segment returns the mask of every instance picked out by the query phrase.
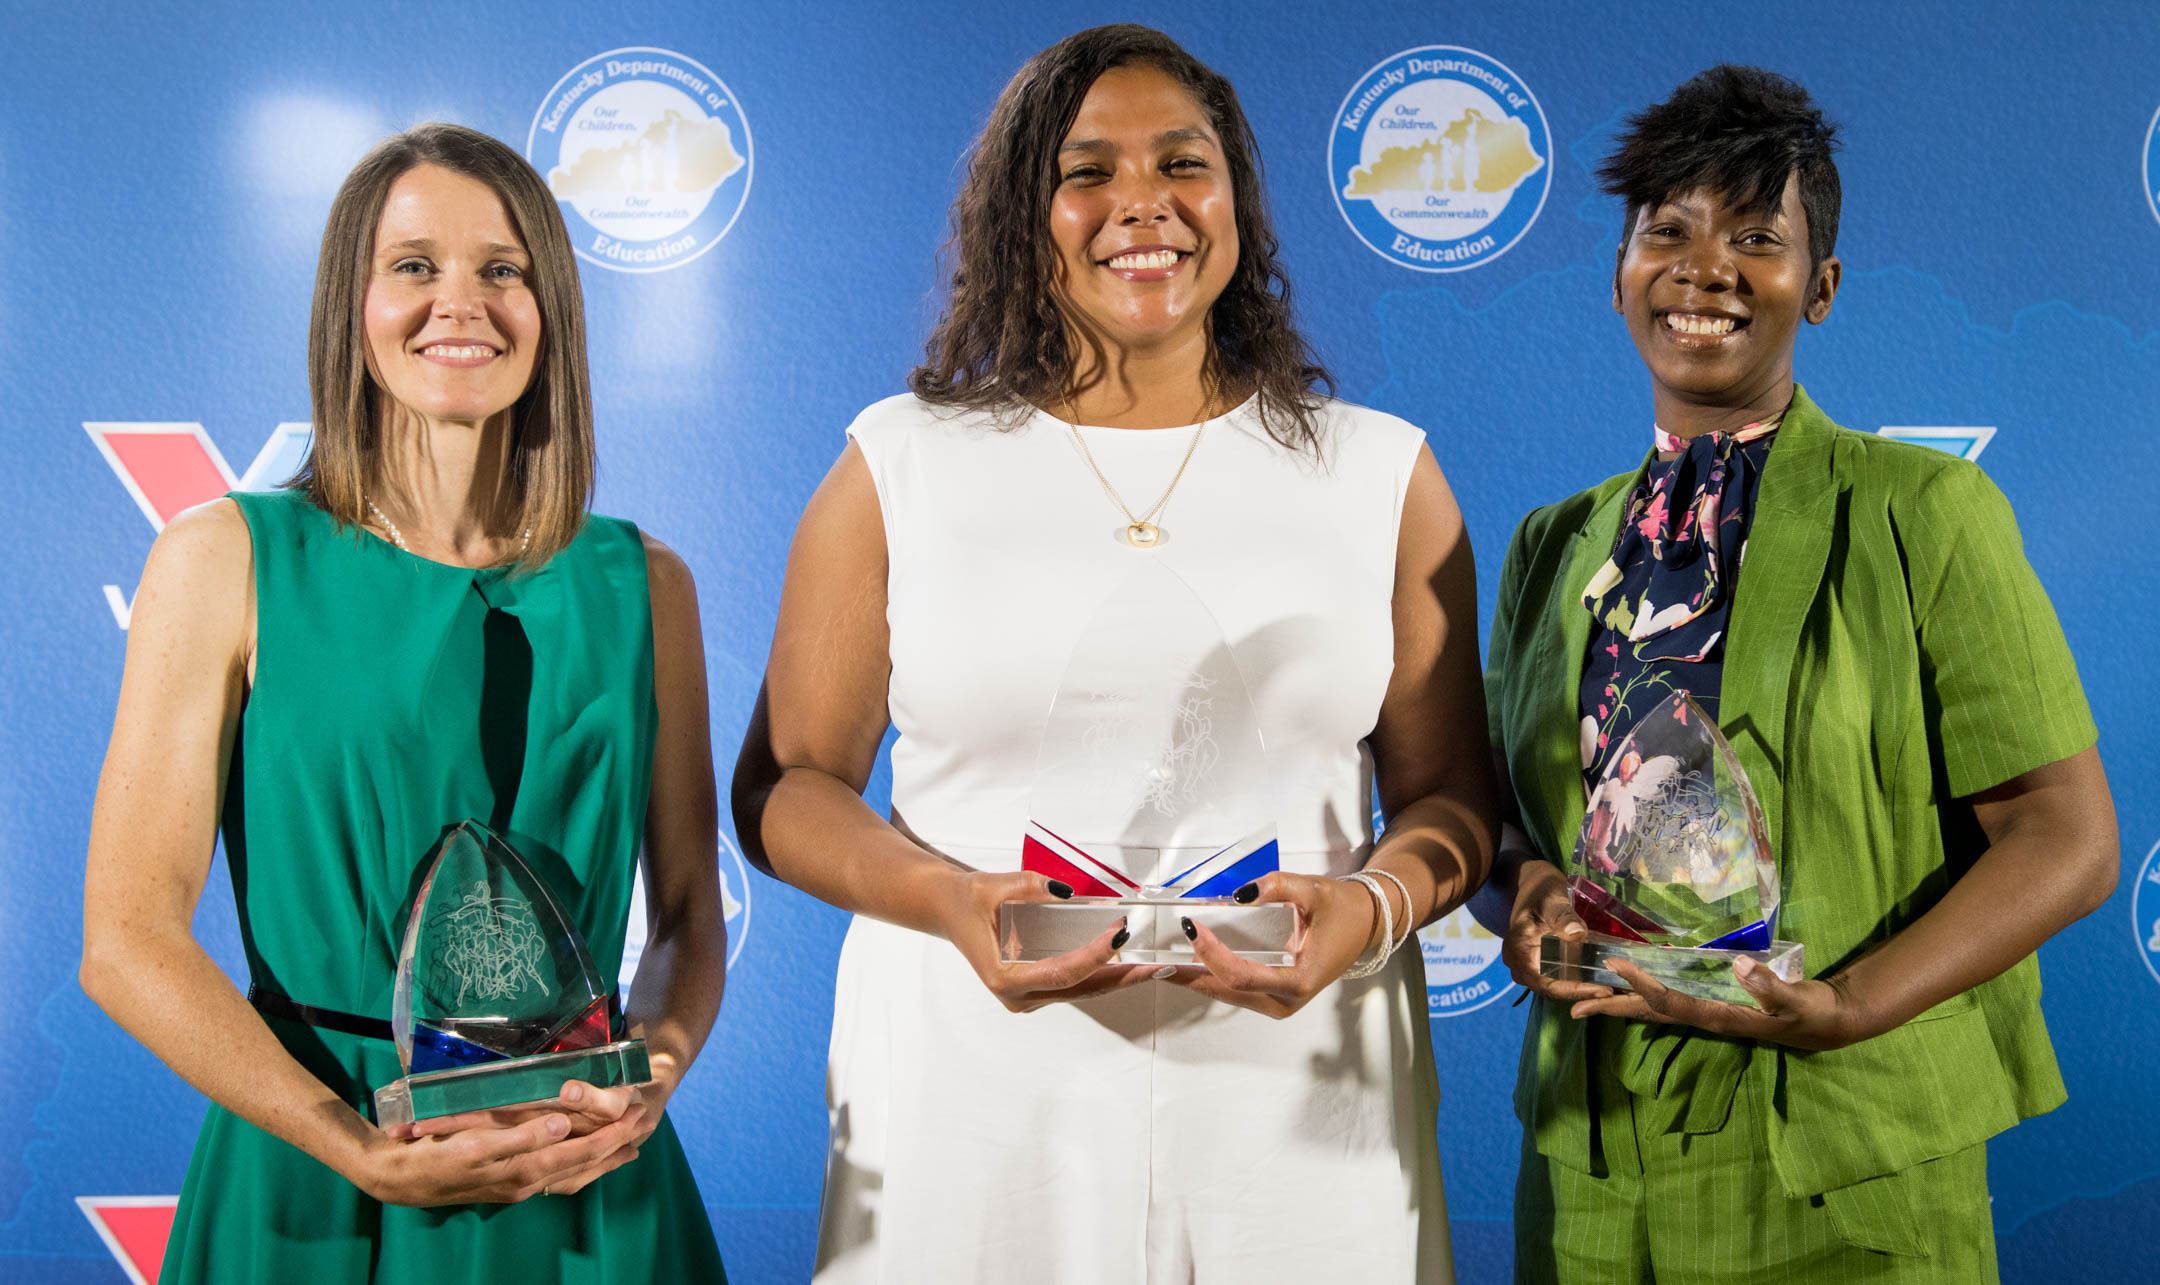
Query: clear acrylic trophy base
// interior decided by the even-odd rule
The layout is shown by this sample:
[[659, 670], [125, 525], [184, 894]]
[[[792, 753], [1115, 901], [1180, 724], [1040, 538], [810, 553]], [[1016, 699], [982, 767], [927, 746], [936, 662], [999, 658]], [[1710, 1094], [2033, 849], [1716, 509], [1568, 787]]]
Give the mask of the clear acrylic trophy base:
[[1124, 918], [1130, 937], [1114, 958], [1122, 964], [1194, 964], [1194, 942], [1186, 937], [1181, 922], [1186, 917], [1203, 926], [1240, 957], [1271, 966], [1292, 966], [1299, 945], [1296, 907], [1287, 903], [1239, 904], [1227, 898], [1182, 898], [1152, 889], [1142, 895], [1126, 897], [1078, 897], [1054, 902], [1008, 902], [1001, 905], [999, 936], [1004, 962], [1036, 962], [1085, 947]]
[[1800, 943], [1772, 941], [1770, 949], [1761, 951], [1659, 946], [1593, 932], [1575, 942], [1549, 934], [1541, 939], [1539, 971], [1546, 978], [1608, 986], [1623, 992], [1631, 988], [1609, 968], [1612, 960], [1625, 959], [1668, 988], [1702, 999], [1760, 1007], [1733, 972], [1734, 961], [1744, 957], [1757, 962], [1788, 983], [1803, 979], [1803, 948]]
[[519, 1105], [543, 1106], [553, 1102], [565, 1081], [574, 1079], [602, 1088], [648, 1083], [652, 1078], [647, 1050], [642, 1040], [626, 1040], [606, 1045], [516, 1058], [405, 1076], [375, 1091], [376, 1124], [384, 1128], [440, 1116]]

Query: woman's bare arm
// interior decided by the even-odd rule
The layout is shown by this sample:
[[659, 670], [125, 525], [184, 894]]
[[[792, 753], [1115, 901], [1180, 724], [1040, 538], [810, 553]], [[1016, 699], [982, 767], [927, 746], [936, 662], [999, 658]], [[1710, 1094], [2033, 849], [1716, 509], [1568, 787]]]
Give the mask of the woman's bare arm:
[[719, 1012], [725, 980], [727, 936], [718, 868], [718, 810], [710, 740], [709, 709], [701, 625], [694, 582], [688, 568], [673, 551], [650, 537], [646, 538], [653, 631], [655, 698], [658, 712], [643, 859], [649, 935], [625, 1014], [631, 1033], [646, 1041], [663, 1102], [699, 1053]]
[[1475, 566], [1467, 533], [1454, 497], [1431, 454], [1420, 451], [1406, 496], [1399, 540], [1394, 604], [1395, 666], [1371, 741], [1386, 830], [1368, 867], [1390, 870], [1409, 885], [1415, 923], [1425, 925], [1466, 902], [1488, 877], [1497, 845], [1498, 815], [1478, 646]]
[[869, 808], [861, 798], [888, 723], [889, 637], [886, 619], [887, 552], [877, 494], [861, 450], [851, 442], [809, 501], [791, 550], [767, 674], [737, 764], [732, 795], [738, 834], [747, 855], [765, 871], [837, 907], [951, 940], [1007, 1007], [1026, 1009], [1128, 983], [1145, 970], [1106, 968], [1120, 939], [1109, 932], [1085, 949], [1039, 963], [1007, 964], [999, 961], [995, 937], [996, 907], [1008, 900], [1043, 900], [1057, 893], [1040, 875], [978, 873], [920, 847]]
[[765, 871], [841, 909], [930, 933], [941, 933], [944, 904], [957, 869], [908, 840], [861, 800], [888, 722], [885, 698], [890, 671], [886, 609], [887, 552], [878, 501], [866, 462], [851, 442], [811, 498], [798, 527], [788, 564], [767, 672], [736, 769], [733, 802], [744, 853]]
[[[1387, 829], [1364, 869], [1387, 871], [1403, 883], [1380, 879], [1398, 940], [1467, 900], [1484, 881], [1493, 859], [1497, 822], [1478, 650], [1474, 564], [1461, 516], [1436, 461], [1421, 449], [1406, 491], [1399, 532], [1392, 604], [1393, 670], [1370, 744]], [[1376, 943], [1386, 923], [1365, 887], [1336, 880], [1279, 873], [1260, 879], [1258, 901], [1293, 901], [1308, 921], [1307, 937], [1294, 966], [1270, 968], [1241, 958], [1222, 948], [1204, 928], [1194, 933], [1196, 955], [1206, 970], [1185, 970], [1180, 982], [1212, 998], [1277, 1017], [1294, 1014]]]
[[251, 540], [237, 505], [227, 499], [190, 511], [171, 522], [153, 546], [136, 599], [114, 729], [94, 805], [86, 875], [82, 986], [113, 1018], [192, 1085], [228, 1109], [316, 1158], [381, 1200], [411, 1204], [519, 1200], [561, 1175], [589, 1166], [620, 1144], [606, 1131], [568, 1139], [569, 1120], [559, 1115], [412, 1144], [391, 1139], [344, 1103], [292, 1057], [190, 933], [192, 916], [210, 867], [227, 769], [251, 668], [254, 602]]

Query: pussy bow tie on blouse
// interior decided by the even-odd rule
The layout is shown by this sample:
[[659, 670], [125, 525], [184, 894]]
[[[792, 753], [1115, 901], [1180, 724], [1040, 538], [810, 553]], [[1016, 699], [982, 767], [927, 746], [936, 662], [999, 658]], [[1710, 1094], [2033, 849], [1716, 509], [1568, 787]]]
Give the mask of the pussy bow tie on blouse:
[[1657, 449], [1681, 452], [1676, 460], [1653, 462], [1643, 485], [1637, 488], [1609, 559], [1587, 584], [1583, 604], [1600, 623], [1630, 639], [1639, 658], [1702, 661], [1710, 655], [1723, 633], [1732, 589], [1722, 543], [1739, 539], [1746, 528], [1743, 498], [1749, 495], [1757, 457], [1741, 448], [1774, 432], [1781, 420], [1767, 420], [1728, 432], [1713, 432], [1685, 440], [1656, 429]]

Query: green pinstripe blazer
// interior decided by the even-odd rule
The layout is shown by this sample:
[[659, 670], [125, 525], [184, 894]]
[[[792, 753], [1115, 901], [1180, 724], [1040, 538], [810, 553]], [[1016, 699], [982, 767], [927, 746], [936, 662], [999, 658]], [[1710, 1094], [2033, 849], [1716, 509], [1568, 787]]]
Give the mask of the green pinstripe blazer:
[[[1782, 878], [1779, 937], [1804, 942], [1809, 974], [1828, 975], [1924, 913], [1987, 845], [1968, 808], [1954, 801], [2091, 746], [2097, 735], [2058, 621], [2026, 559], [2008, 503], [1977, 466], [1944, 453], [1837, 427], [1798, 389], [1765, 467], [1725, 649], [1720, 720], [1760, 796]], [[1832, 1052], [1810, 1053], [1693, 1033], [1689, 1038], [1728, 1073], [1665, 1079], [1672, 1128], [1705, 1133], [1722, 1127], [1738, 1075], [1753, 1077], [1770, 1113], [1767, 1147], [1784, 1190], [1797, 1197], [1828, 1191], [1960, 1150], [2065, 1099], [2040, 1009], [2038, 962], [2032, 959], [1875, 1039]], [[1580, 602], [1585, 584], [1607, 556], [1641, 467], [1526, 516], [1507, 552], [1491, 639], [1487, 686], [1495, 744], [1508, 766], [1525, 828], [1538, 853], [1566, 868], [1584, 811], [1576, 695], [1593, 621]], [[1592, 1167], [1584, 1023], [1539, 999], [1529, 1015], [1515, 1105], [1540, 1154], [1585, 1171]]]

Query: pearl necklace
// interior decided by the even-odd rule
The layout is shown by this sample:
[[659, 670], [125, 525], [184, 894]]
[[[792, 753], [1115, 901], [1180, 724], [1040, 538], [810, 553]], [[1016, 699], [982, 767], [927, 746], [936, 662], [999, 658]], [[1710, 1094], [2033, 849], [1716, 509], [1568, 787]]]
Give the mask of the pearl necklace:
[[[395, 524], [380, 509], [371, 498], [363, 493], [363, 501], [371, 515], [387, 532], [392, 543], [403, 552], [411, 553], [410, 547]], [[529, 550], [531, 530], [528, 526], [521, 535], [517, 558], [521, 561]]]

